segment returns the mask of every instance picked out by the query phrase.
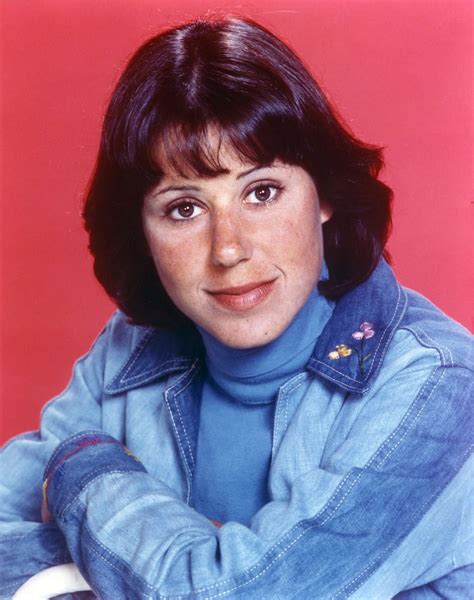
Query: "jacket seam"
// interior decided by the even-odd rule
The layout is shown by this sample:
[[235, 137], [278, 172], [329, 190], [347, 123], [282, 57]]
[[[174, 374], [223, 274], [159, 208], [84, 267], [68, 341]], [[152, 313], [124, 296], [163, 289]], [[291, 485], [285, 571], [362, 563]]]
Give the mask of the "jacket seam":
[[[176, 407], [178, 414], [179, 419], [181, 424], [192, 461], [194, 466], [195, 461], [193, 452], [182, 416], [181, 411], [178, 404], [176, 402]], [[189, 379], [184, 387], [179, 390], [179, 394], [185, 392], [191, 384], [198, 371], [196, 368], [197, 364], [197, 358], [188, 372], [185, 374], [189, 376]], [[170, 391], [175, 388], [177, 384], [170, 389]]]
[[[134, 571], [133, 572], [127, 562], [100, 542], [87, 525], [85, 527], [90, 537], [103, 551], [109, 557], [117, 560], [125, 564], [129, 571], [132, 571], [134, 577], [137, 577], [148, 590], [152, 594], [154, 594], [157, 590], [143, 579], [143, 577], [139, 575]], [[99, 552], [91, 545], [88, 549], [100, 559], [104, 561], [115, 571], [121, 575], [123, 575], [123, 569], [115, 564], [105, 556]], [[153, 595], [151, 595], [146, 597], [152, 599]], [[84, 507], [81, 502], [82, 509], [84, 509]]]
[[[279, 434], [288, 427], [288, 399], [291, 393], [300, 387], [306, 381], [307, 377], [306, 371], [298, 375], [288, 388], [283, 390], [282, 397], [277, 398], [277, 409], [275, 413], [274, 432]], [[282, 401], [285, 403], [284, 410], [278, 410], [279, 406]], [[272, 443], [272, 454], [274, 450], [274, 446]]]
[[[192, 472], [191, 471], [186, 458], [186, 454], [182, 445], [179, 433], [175, 420], [175, 416], [170, 403], [169, 396], [171, 393], [176, 394], [175, 390], [188, 375], [189, 380], [183, 388], [178, 391], [182, 392], [185, 391], [199, 371], [196, 367], [199, 361], [196, 359], [190, 369], [180, 376], [173, 386], [164, 391], [164, 397], [170, 415], [175, 436], [180, 450], [188, 480], [187, 503], [189, 503], [191, 491]], [[191, 455], [192, 462], [192, 466], [194, 466], [194, 458], [189, 440], [179, 407], [176, 404], [178, 415], [184, 434], [187, 446]], [[193, 375], [193, 369], [195, 372]]]
[[[431, 384], [431, 380], [435, 378], [440, 367], [435, 367], [420, 389], [415, 399], [408, 410], [404, 415], [397, 426], [383, 443], [382, 443], [366, 465], [368, 467], [372, 466], [377, 460], [384, 452], [386, 447], [388, 451], [380, 463], [380, 467], [386, 462], [402, 443], [412, 428], [413, 428], [434, 392], [446, 374], [446, 370], [442, 368], [442, 372], [439, 376], [438, 379], [425, 400], [413, 417], [412, 414], [415, 410], [414, 405], [418, 397], [423, 394], [425, 389]], [[408, 424], [405, 430], [394, 445], [389, 450], [388, 448], [393, 438], [395, 438], [405, 424]]]
[[107, 390], [111, 386], [117, 381], [119, 383], [123, 382], [123, 379], [134, 365], [142, 353], [144, 348], [153, 334], [153, 330], [145, 332], [142, 338], [137, 344], [133, 351], [131, 356], [133, 356], [132, 360], [129, 359], [125, 365], [120, 369], [107, 386]]
[[[409, 419], [413, 412], [416, 400], [423, 392], [437, 373], [439, 367], [436, 367], [423, 385], [409, 409], [395, 429], [364, 466], [351, 482], [336, 505], [328, 510], [332, 500], [336, 498], [349, 478], [354, 474], [352, 469], [345, 475], [330, 498], [317, 514], [310, 518], [313, 522], [322, 516], [321, 522], [311, 524], [308, 528], [304, 529], [295, 539], [290, 542], [259, 572], [250, 579], [221, 593], [212, 596], [208, 596], [209, 600], [234, 591], [251, 583], [260, 577], [309, 531], [316, 527], [320, 527], [327, 523], [337, 512], [367, 469], [374, 463], [402, 426], [410, 419], [410, 424], [400, 439], [385, 456], [379, 466], [383, 465], [398, 447], [408, 433], [415, 425], [420, 415], [445, 374], [444, 369], [434, 386], [413, 418]], [[193, 593], [205, 592], [232, 582], [233, 576], [207, 587], [196, 589]], [[284, 536], [285, 539], [297, 530], [307, 518], [295, 524]], [[269, 549], [266, 554], [274, 550], [284, 543], [283, 539]], [[184, 596], [165, 596], [166, 600], [181, 600]], [[266, 557], [262, 557], [251, 569], [258, 569], [258, 565], [264, 561]], [[406, 536], [409, 532], [402, 539], [389, 550], [390, 554]], [[323, 518], [325, 510], [329, 513]]]
[[433, 339], [425, 330], [408, 325], [400, 326], [400, 330], [405, 330], [410, 332], [423, 347], [432, 349], [437, 352], [441, 360], [441, 366], [448, 368], [463, 368], [471, 371], [472, 369], [469, 365], [458, 362], [454, 360], [451, 350], [446, 346]]
[[61, 510], [57, 518], [63, 519], [67, 511], [68, 512], [76, 512], [79, 505], [85, 508], [80, 498], [83, 493], [87, 492], [89, 488], [99, 480], [104, 478], [109, 475], [116, 474], [122, 475], [129, 474], [148, 474], [147, 471], [138, 471], [126, 468], [118, 469], [109, 469], [105, 466], [94, 472], [83, 487], [79, 488], [76, 496], [72, 497], [71, 499]]
[[[399, 547], [403, 540], [411, 533], [412, 529], [396, 543], [391, 545], [377, 557], [362, 571], [342, 588], [335, 593], [330, 600], [336, 599], [345, 593], [351, 594], [361, 587], [365, 581], [366, 574], [370, 574], [370, 570], [379, 563], [375, 570], [372, 574], [381, 568], [386, 558]], [[434, 501], [439, 497], [449, 484], [450, 480], [433, 492], [418, 510], [412, 520], [412, 524], [416, 527], [420, 522], [426, 513], [425, 509], [432, 505]], [[472, 444], [463, 455], [459, 466], [462, 467], [471, 454], [473, 449]]]
[[[364, 467], [370, 467], [377, 459], [379, 454], [382, 454], [384, 448], [396, 434], [397, 430], [402, 427], [408, 419], [412, 422], [388, 453], [387, 452], [378, 466], [382, 466], [398, 448], [410, 431], [415, 425], [436, 389], [446, 374], [446, 368], [440, 367], [435, 367], [430, 375], [421, 388], [417, 397], [422, 394], [432, 379], [437, 373], [439, 369], [443, 369], [436, 383], [421, 406], [416, 414], [411, 419], [411, 414], [413, 411], [413, 403], [396, 428]], [[382, 560], [376, 570], [382, 566], [383, 562], [401, 543], [410, 532], [411, 528], [405, 536], [398, 541], [390, 546], [376, 558], [362, 571], [342, 588], [332, 597], [335, 598], [347, 591], [351, 593], [357, 590], [364, 582], [364, 577], [376, 563]], [[416, 526], [424, 515], [426, 513], [425, 508], [431, 504], [433, 499], [439, 496], [449, 483], [449, 480], [445, 485], [437, 489], [423, 504], [418, 510], [418, 517], [412, 519], [412, 523]], [[461, 464], [463, 465], [472, 450], [473, 446], [471, 445], [463, 456]], [[354, 589], [350, 589], [359, 579], [360, 581]]]
[[[155, 368], [128, 378], [125, 381], [122, 377], [121, 381], [124, 387], [132, 384], [136, 381], [144, 380], [145, 381], [158, 375], [162, 372], [164, 373], [165, 369], [169, 367], [179, 367], [187, 365], [190, 359], [182, 358], [175, 358], [177, 359], [172, 359], [162, 362], [159, 366]], [[120, 391], [120, 388], [119, 388], [113, 391]]]

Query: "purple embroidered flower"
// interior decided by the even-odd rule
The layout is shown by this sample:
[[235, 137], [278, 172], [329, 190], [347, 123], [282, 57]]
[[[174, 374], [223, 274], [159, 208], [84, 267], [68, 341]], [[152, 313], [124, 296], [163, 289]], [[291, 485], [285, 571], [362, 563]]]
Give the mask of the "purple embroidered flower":
[[369, 322], [364, 322], [359, 327], [360, 331], [357, 331], [352, 334], [352, 337], [357, 340], [361, 340], [368, 339], [374, 336], [375, 332], [373, 328], [373, 324]]
[[360, 372], [364, 375], [365, 371], [365, 362], [372, 356], [372, 352], [364, 355], [364, 340], [372, 338], [375, 334], [374, 325], [369, 322], [363, 322], [359, 327], [359, 331], [352, 332], [352, 338], [360, 342], [359, 349], [352, 348], [344, 344], [337, 345], [335, 349], [328, 354], [328, 358], [331, 360], [336, 360], [350, 356], [353, 352], [357, 357]]

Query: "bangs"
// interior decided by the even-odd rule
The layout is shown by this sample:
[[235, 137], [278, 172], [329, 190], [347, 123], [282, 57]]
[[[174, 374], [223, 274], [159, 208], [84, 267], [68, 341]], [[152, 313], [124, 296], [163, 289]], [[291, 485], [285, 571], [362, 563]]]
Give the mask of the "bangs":
[[184, 177], [212, 177], [229, 172], [222, 160], [224, 155], [230, 153], [244, 163], [259, 165], [271, 164], [277, 158], [284, 160], [284, 152], [274, 144], [274, 140], [269, 140], [256, 132], [252, 126], [247, 123], [235, 125], [224, 125], [214, 121], [198, 123], [183, 123], [173, 124], [161, 129], [160, 134], [152, 141], [153, 161], [160, 174], [170, 170]]
[[168, 296], [159, 278], [144, 235], [141, 211], [145, 194], [170, 170], [184, 177], [212, 177], [227, 172], [229, 156], [256, 167], [270, 165], [276, 160], [305, 169], [313, 179], [320, 197], [333, 211], [333, 216], [324, 226], [324, 254], [331, 277], [320, 286], [325, 297], [336, 299], [368, 277], [382, 255], [390, 229], [391, 189], [375, 178], [383, 163], [381, 149], [358, 140], [341, 121], [318, 85], [292, 50], [265, 28], [251, 21], [230, 18], [213, 21], [198, 20], [164, 32], [146, 42], [130, 60], [115, 89], [106, 113], [95, 172], [91, 181], [83, 213], [97, 278], [122, 311], [136, 324], [161, 327], [181, 327], [188, 321]]

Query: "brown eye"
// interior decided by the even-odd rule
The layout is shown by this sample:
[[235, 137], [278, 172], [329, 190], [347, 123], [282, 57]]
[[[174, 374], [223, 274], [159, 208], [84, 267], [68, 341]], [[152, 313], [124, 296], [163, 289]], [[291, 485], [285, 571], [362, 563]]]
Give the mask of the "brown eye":
[[277, 199], [280, 188], [274, 185], [266, 184], [257, 185], [249, 194], [246, 201], [252, 204], [257, 204], [268, 205], [272, 203]]
[[194, 205], [190, 203], [183, 203], [177, 207], [177, 210], [179, 214], [182, 218], [188, 218], [192, 216], [194, 212]]
[[183, 201], [171, 208], [168, 213], [172, 220], [179, 221], [187, 220], [191, 220], [203, 213], [203, 208], [191, 201]]
[[255, 189], [255, 197], [260, 201], [268, 201], [271, 196], [271, 188], [268, 186], [261, 186]]

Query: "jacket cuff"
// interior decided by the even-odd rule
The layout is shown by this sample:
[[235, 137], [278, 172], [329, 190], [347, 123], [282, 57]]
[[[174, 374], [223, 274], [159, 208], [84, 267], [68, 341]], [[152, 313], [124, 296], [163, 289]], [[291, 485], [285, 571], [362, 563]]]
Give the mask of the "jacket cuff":
[[49, 510], [56, 519], [60, 519], [70, 505], [91, 481], [102, 475], [113, 472], [146, 472], [145, 468], [139, 460], [128, 448], [111, 436], [101, 431], [92, 430], [78, 433], [62, 442], [56, 449], [48, 462], [44, 473], [43, 494]]

